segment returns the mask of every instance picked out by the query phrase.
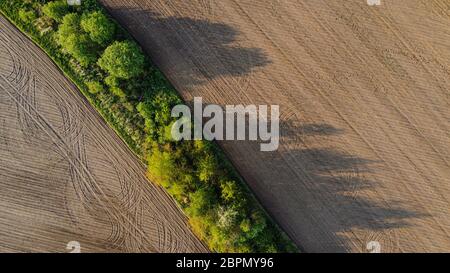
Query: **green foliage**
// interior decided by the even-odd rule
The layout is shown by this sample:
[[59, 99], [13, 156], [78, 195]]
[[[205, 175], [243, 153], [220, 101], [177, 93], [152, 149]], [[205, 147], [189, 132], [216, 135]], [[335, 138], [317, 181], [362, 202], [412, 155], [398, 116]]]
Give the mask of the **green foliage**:
[[115, 31], [115, 25], [102, 11], [96, 11], [91, 13], [87, 13], [82, 16], [81, 22], [81, 26], [84, 31], [89, 34], [90, 39], [94, 42], [102, 46], [105, 46], [113, 40]]
[[69, 7], [67, 3], [67, 1], [61, 0], [60, 1], [56, 1], [50, 2], [44, 5], [42, 8], [43, 13], [47, 16], [53, 19], [58, 22], [62, 21], [63, 17], [69, 12]]
[[98, 1], [96, 0], [81, 0], [81, 10], [85, 12], [98, 11], [98, 10], [102, 11], [102, 9], [99, 5]]
[[83, 66], [87, 66], [93, 63], [97, 60], [97, 51], [95, 46], [90, 39], [88, 35], [83, 32], [80, 26], [80, 16], [76, 13], [70, 13], [63, 17], [62, 22], [59, 26], [58, 31], [56, 37], [58, 44], [67, 52], [71, 55]]
[[113, 94], [119, 98], [123, 100], [125, 100], [127, 96], [127, 95], [122, 88], [121, 88], [117, 86], [111, 86], [109, 89], [111, 92]]
[[63, 46], [64, 45], [64, 41], [69, 35], [74, 34], [82, 34], [80, 26], [80, 16], [76, 13], [70, 13], [63, 17], [62, 22], [63, 23], [59, 24], [57, 35], [57, 40], [59, 44]]
[[86, 84], [90, 93], [92, 94], [96, 94], [104, 91], [104, 87], [103, 86], [100, 82], [96, 81], [89, 81], [91, 82], [86, 82]]
[[217, 198], [213, 189], [209, 187], [203, 187], [196, 191], [189, 194], [190, 204], [187, 210], [188, 214], [197, 217], [203, 216], [207, 214], [209, 210], [213, 208], [215, 203], [217, 202]]
[[120, 81], [117, 77], [110, 75], [105, 78], [105, 83], [110, 87], [116, 87], [120, 86]]
[[174, 175], [173, 171], [175, 168], [175, 161], [173, 156], [170, 152], [162, 151], [158, 147], [154, 147], [148, 159], [148, 171], [149, 169], [148, 175], [150, 179], [154, 182], [167, 188], [169, 188], [172, 182], [173, 175]]
[[144, 118], [146, 122], [146, 130], [149, 136], [152, 140], [162, 144], [167, 140], [167, 126], [171, 125], [173, 119], [171, 116], [171, 109], [176, 105], [180, 104], [181, 101], [177, 95], [171, 92], [155, 92], [147, 95], [145, 101], [138, 104], [137, 108], [139, 112]]
[[25, 23], [30, 23], [36, 19], [37, 18], [36, 14], [37, 13], [33, 10], [20, 9], [18, 14], [21, 21]]
[[220, 184], [221, 190], [221, 195], [222, 199], [226, 201], [231, 202], [235, 201], [236, 199], [240, 197], [240, 191], [238, 186], [235, 181], [225, 181]]
[[52, 31], [53, 29], [53, 23], [52, 19], [44, 16], [39, 18], [34, 21], [34, 25], [39, 32], [40, 35], [42, 36]]
[[198, 176], [200, 181], [205, 182], [211, 182], [211, 181], [215, 175], [216, 173], [217, 175], [218, 168], [216, 160], [214, 156], [208, 154], [205, 157], [201, 158], [198, 164]]
[[84, 34], [79, 35], [75, 34], [71, 34], [63, 41], [63, 48], [75, 58], [81, 65], [86, 66], [93, 63], [97, 60], [97, 56], [90, 40], [88, 36]]
[[98, 65], [103, 69], [113, 76], [124, 79], [129, 79], [138, 76], [143, 73], [144, 69], [145, 61], [144, 55], [143, 55], [141, 50], [136, 43], [129, 41], [124, 41], [122, 42], [115, 42], [107, 48], [101, 57], [98, 61]]
[[249, 219], [244, 219], [240, 224], [240, 229], [245, 233], [249, 233], [251, 228], [251, 223]]

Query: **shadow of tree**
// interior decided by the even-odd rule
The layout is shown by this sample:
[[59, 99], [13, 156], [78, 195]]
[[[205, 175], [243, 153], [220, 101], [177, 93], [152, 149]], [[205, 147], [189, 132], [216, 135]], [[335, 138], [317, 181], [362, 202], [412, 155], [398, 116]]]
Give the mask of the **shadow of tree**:
[[[310, 139], [317, 139], [316, 143], [321, 144], [320, 138], [334, 138], [346, 133], [342, 129], [323, 123], [301, 123], [293, 120], [281, 121], [280, 150], [272, 153], [258, 153], [260, 146], [250, 142], [243, 150], [232, 147], [229, 151], [234, 151], [231, 158], [235, 163], [246, 159], [247, 167], [241, 168], [240, 164], [235, 164], [268, 211], [293, 238], [296, 243], [309, 251], [334, 252], [346, 252], [354, 242], [341, 234], [358, 230], [365, 230], [368, 234], [385, 233], [394, 229], [408, 226], [411, 218], [428, 217], [424, 213], [410, 210], [402, 203], [390, 203], [366, 197], [365, 191], [375, 191], [381, 185], [369, 178], [374, 166], [377, 162], [331, 148], [308, 146], [306, 142], [311, 143]], [[240, 33], [231, 26], [206, 20], [175, 16], [165, 17], [144, 8], [135, 8], [127, 3], [120, 6], [109, 7], [109, 12], [131, 32], [134, 37], [145, 49], [155, 63], [167, 73], [176, 74], [178, 86], [186, 87], [204, 84], [222, 77], [248, 77], [253, 71], [272, 63], [261, 49], [243, 46], [239, 39]], [[228, 147], [240, 144], [221, 141], [219, 145]], [[236, 151], [251, 151], [240, 159]], [[171, 58], [164, 58], [167, 54], [178, 55]]]
[[[378, 162], [366, 159], [329, 148], [310, 148], [306, 143], [307, 138], [312, 138], [320, 142], [319, 138], [333, 138], [344, 133], [344, 131], [327, 124], [307, 124], [299, 125], [295, 122], [290, 120], [281, 122], [280, 127], [281, 132], [279, 156], [271, 163], [275, 166], [287, 163], [298, 179], [295, 183], [300, 183], [309, 196], [307, 205], [316, 218], [329, 221], [336, 221], [336, 223], [330, 223], [326, 225], [327, 232], [332, 234], [332, 238], [328, 238], [327, 248], [319, 251], [344, 252], [348, 251], [350, 243], [340, 235], [344, 232], [350, 232], [356, 229], [363, 230], [367, 233], [383, 233], [398, 228], [406, 227], [410, 225], [409, 219], [428, 217], [426, 213], [406, 209], [405, 203], [388, 203], [378, 200], [372, 200], [361, 192], [376, 190], [380, 185], [375, 181], [369, 179], [369, 174], [373, 171], [371, 166]], [[391, 250], [398, 251], [396, 243], [389, 242]], [[365, 251], [365, 244], [360, 250]], [[297, 204], [288, 204], [294, 206]], [[299, 205], [298, 209], [302, 209]]]
[[[206, 81], [225, 76], [244, 77], [259, 67], [269, 64], [269, 60], [260, 48], [249, 48], [242, 45], [239, 40], [240, 33], [234, 28], [226, 24], [200, 19], [173, 16], [169, 17], [164, 17], [152, 11], [138, 8], [124, 7], [117, 8], [106, 5], [109, 11], [134, 37], [144, 48], [158, 66], [171, 66], [172, 70], [176, 65], [177, 77], [182, 77], [184, 86], [200, 85]], [[168, 65], [167, 60], [162, 61], [160, 51], [166, 49], [169, 44], [171, 49], [170, 54], [178, 54], [180, 63]]]

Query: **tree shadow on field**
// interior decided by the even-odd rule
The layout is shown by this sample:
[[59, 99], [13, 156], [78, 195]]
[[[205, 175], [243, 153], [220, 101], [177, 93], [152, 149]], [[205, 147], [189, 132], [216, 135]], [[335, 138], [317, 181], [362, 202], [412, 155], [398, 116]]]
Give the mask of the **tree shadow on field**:
[[157, 65], [171, 77], [177, 77], [177, 83], [185, 87], [203, 84], [208, 81], [223, 76], [242, 77], [246, 76], [259, 67], [263, 67], [271, 62], [260, 48], [244, 47], [240, 41], [240, 33], [234, 28], [226, 24], [203, 19], [176, 16], [164, 17], [154, 11], [127, 7], [114, 8], [108, 7], [110, 12], [134, 37], [143, 47]]
[[[347, 252], [354, 243], [341, 234], [361, 230], [370, 238], [374, 234], [382, 237], [394, 229], [408, 226], [410, 218], [420, 218], [428, 215], [406, 209], [405, 204], [384, 202], [376, 195], [377, 200], [368, 199], [365, 194], [375, 191], [382, 186], [369, 178], [376, 162], [322, 145], [325, 141], [334, 147], [333, 143], [345, 131], [327, 124], [301, 123], [288, 120], [280, 123], [280, 146], [277, 152], [259, 152], [259, 144], [250, 143], [240, 150], [236, 147], [224, 151], [233, 151], [232, 160], [269, 212], [299, 245], [310, 251], [333, 252]], [[246, 47], [239, 32], [229, 25], [208, 20], [174, 16], [165, 17], [144, 8], [131, 8], [132, 4], [123, 3], [113, 8], [104, 0], [109, 11], [134, 37], [145, 49], [154, 63], [162, 69], [177, 87], [184, 88], [211, 83], [222, 77], [231, 77], [247, 79], [253, 72], [271, 63], [265, 53], [259, 48]], [[365, 244], [361, 246], [361, 251], [366, 251], [366, 240], [360, 233], [357, 238]], [[221, 142], [222, 146], [241, 145], [234, 141], [229, 143]], [[248, 151], [244, 154], [239, 154], [235, 151]], [[245, 166], [237, 164], [245, 160]], [[149, 0], [144, 4], [152, 5]]]
[[[369, 178], [377, 161], [361, 158], [333, 148], [311, 147], [316, 143], [323, 143], [323, 140], [336, 141], [344, 131], [327, 124], [300, 124], [291, 120], [280, 122], [280, 148], [277, 155], [271, 163], [275, 166], [286, 165], [291, 174], [281, 177], [278, 182], [294, 185], [289, 189], [283, 190], [296, 198], [303, 199], [298, 202], [285, 202], [294, 210], [300, 211], [307, 206], [308, 210], [305, 214], [309, 214], [321, 223], [326, 223], [321, 227], [305, 224], [306, 228], [319, 230], [321, 247], [311, 247], [317, 251], [348, 252], [351, 242], [342, 237], [342, 233], [357, 230], [363, 231], [367, 238], [357, 237], [364, 242], [360, 250], [366, 251], [366, 244], [372, 240], [380, 239], [385, 250], [400, 251], [398, 242], [388, 237], [393, 237], [393, 230], [408, 226], [411, 218], [421, 218], [430, 216], [424, 213], [407, 209], [404, 203], [382, 202], [377, 195], [377, 200], [368, 199], [363, 193], [376, 191], [381, 185]], [[297, 177], [296, 181], [283, 181], [284, 177], [292, 179], [293, 175]], [[327, 233], [333, 235], [327, 237]]]

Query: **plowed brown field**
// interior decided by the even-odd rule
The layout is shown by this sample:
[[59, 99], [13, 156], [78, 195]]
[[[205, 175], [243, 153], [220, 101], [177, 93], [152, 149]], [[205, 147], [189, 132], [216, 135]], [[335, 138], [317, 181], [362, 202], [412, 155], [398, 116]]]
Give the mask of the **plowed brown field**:
[[191, 232], [182, 213], [163, 190], [152, 185], [145, 177], [145, 168], [138, 159], [106, 124], [79, 92], [61, 73], [43, 52], [0, 15], [0, 252], [68, 252], [66, 245], [72, 241], [80, 242], [81, 252], [198, 252], [207, 250]]
[[101, 0], [114, 16], [136, 37], [188, 102], [200, 95], [207, 102], [221, 104], [279, 104], [281, 113], [281, 145], [277, 152], [260, 152], [258, 143], [247, 142], [221, 142], [226, 152], [264, 205], [277, 221], [298, 245], [309, 252], [366, 252], [368, 242], [379, 241], [382, 252], [450, 251], [450, 2], [446, 0], [381, 0], [382, 6], [368, 6], [365, 0], [148, 0]]

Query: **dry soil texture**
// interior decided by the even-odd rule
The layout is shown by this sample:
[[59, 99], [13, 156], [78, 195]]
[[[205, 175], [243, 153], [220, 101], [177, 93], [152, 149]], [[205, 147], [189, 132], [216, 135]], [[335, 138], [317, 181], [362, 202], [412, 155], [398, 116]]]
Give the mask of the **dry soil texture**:
[[381, 0], [381, 6], [370, 6], [363, 0], [101, 0], [118, 20], [132, 32], [188, 102], [195, 96], [202, 96], [205, 102], [222, 104], [279, 104], [281, 113], [281, 145], [277, 152], [259, 152], [259, 144], [248, 142], [222, 142], [222, 146], [267, 209], [298, 245], [309, 252], [366, 252], [368, 242], [379, 241], [382, 252], [450, 251], [450, 2], [446, 0]]
[[105, 123], [79, 92], [61, 73], [42, 51], [4, 19], [0, 15], [0, 252], [69, 252], [65, 246], [71, 241], [79, 241], [82, 252], [190, 252], [205, 251], [204, 247], [189, 230], [184, 216], [164, 191], [150, 184], [145, 177], [145, 168], [113, 131]]

